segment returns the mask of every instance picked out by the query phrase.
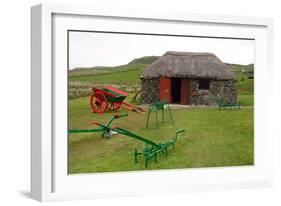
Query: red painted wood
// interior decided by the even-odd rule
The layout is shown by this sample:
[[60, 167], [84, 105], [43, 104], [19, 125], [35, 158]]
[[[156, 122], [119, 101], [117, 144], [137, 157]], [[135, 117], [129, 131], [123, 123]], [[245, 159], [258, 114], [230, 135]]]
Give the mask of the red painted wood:
[[190, 104], [189, 103], [189, 97], [190, 83], [189, 79], [182, 79], [181, 82], [181, 104], [186, 105]]
[[172, 100], [171, 97], [171, 78], [165, 77], [161, 77], [160, 80], [160, 101], [167, 100], [170, 104]]
[[106, 86], [104, 87], [116, 93], [127, 97], [128, 95], [128, 93], [122, 90], [120, 90], [114, 87], [110, 86]]

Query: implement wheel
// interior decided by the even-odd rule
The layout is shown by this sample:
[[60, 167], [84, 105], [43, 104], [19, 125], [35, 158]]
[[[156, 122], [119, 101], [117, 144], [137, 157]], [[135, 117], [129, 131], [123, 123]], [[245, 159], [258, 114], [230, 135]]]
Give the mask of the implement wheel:
[[121, 107], [117, 104], [121, 104], [122, 103], [116, 102], [116, 104], [112, 103], [110, 105], [108, 110], [111, 111], [115, 111], [119, 109]]
[[101, 92], [96, 92], [91, 96], [90, 101], [90, 105], [94, 113], [103, 113], [107, 111], [108, 107], [108, 102], [106, 96]]

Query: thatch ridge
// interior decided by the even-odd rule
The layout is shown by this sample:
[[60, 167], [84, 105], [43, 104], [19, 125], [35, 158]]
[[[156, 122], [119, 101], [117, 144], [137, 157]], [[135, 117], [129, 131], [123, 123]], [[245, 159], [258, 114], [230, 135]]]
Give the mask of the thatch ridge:
[[229, 70], [227, 65], [222, 62], [215, 54], [206, 52], [202, 53], [196, 52], [184, 52], [168, 51], [162, 56], [150, 65], [143, 73], [142, 78], [147, 79], [157, 78], [161, 76], [166, 77], [192, 78], [210, 79], [221, 80], [231, 80], [235, 79], [234, 73]]

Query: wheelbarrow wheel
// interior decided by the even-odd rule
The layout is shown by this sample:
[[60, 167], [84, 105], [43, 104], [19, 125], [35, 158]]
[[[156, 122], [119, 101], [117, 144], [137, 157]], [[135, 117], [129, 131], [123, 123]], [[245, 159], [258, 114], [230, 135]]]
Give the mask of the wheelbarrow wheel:
[[95, 92], [91, 97], [90, 100], [90, 104], [92, 109], [94, 113], [103, 113], [107, 111], [108, 107], [108, 102], [106, 97], [103, 93], [99, 92]]
[[117, 104], [122, 104], [118, 102], [114, 103], [116, 104], [112, 103], [111, 103], [109, 107], [109, 111], [115, 111], [119, 109], [121, 107]]

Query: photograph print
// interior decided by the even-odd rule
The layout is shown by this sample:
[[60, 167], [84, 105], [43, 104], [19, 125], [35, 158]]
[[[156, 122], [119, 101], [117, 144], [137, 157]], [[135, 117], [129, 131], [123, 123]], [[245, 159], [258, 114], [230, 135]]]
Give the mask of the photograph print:
[[254, 165], [254, 66], [255, 40], [246, 38], [234, 38], [155, 34], [68, 30], [68, 37], [68, 173], [73, 174], [175, 169], [205, 168], [213, 167], [246, 166]]

